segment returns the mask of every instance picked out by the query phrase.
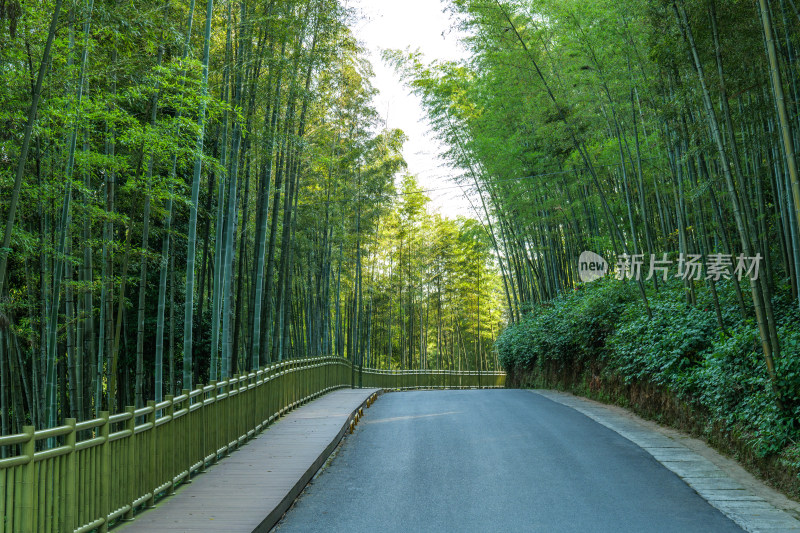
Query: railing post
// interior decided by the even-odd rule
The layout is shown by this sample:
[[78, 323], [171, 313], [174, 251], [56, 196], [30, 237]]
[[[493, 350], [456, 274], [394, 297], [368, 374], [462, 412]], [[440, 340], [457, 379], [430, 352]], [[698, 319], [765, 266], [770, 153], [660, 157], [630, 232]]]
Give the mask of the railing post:
[[[200, 405], [199, 425], [202, 436], [199, 453], [200, 459], [200, 467], [197, 473], [205, 473], [207, 470], [205, 457], [206, 458], [210, 440], [209, 433], [211, 425], [211, 415], [207, 408], [205, 401], [206, 392], [200, 392], [202, 393], [198, 396]], [[205, 389], [205, 386], [199, 384], [198, 389]]]
[[315, 384], [315, 391], [318, 395], [324, 390], [325, 386], [325, 373], [327, 369], [327, 364], [325, 360], [321, 358], [319, 364], [317, 371], [317, 378]]
[[200, 394], [196, 397], [196, 403], [200, 403], [192, 424], [193, 431], [196, 435], [197, 439], [194, 446], [196, 456], [199, 460], [200, 466], [197, 471], [198, 474], [206, 472], [205, 460], [206, 452], [205, 454], [208, 439], [206, 429], [206, 418], [207, 414], [205, 410], [205, 393], [201, 391], [206, 387], [204, 384], [198, 384], [196, 390], [201, 390]]
[[192, 482], [191, 477], [191, 467], [192, 463], [191, 454], [191, 449], [194, 436], [192, 431], [191, 416], [191, 399], [189, 398], [190, 390], [182, 388], [181, 395], [186, 397], [185, 401], [184, 399], [186, 412], [183, 416], [184, 420], [182, 431], [181, 449], [180, 453], [183, 460], [179, 461], [182, 469], [185, 466], [187, 474], [182, 483], [189, 484]]
[[232, 439], [235, 443], [235, 449], [239, 450], [240, 442], [239, 438], [242, 434], [241, 429], [243, 425], [242, 418], [243, 414], [241, 409], [243, 396], [242, 385], [243, 374], [240, 373], [233, 376], [236, 381], [236, 394], [233, 402], [231, 405], [232, 435]]
[[226, 441], [230, 447], [227, 455], [230, 455], [234, 450], [238, 448], [238, 430], [237, 405], [240, 398], [239, 389], [240, 385], [238, 381], [238, 375], [230, 375], [228, 379], [228, 397], [226, 400], [226, 409], [227, 413], [226, 417], [227, 433]]
[[272, 418], [275, 413], [275, 388], [274, 369], [272, 365], [267, 368], [267, 372], [265, 378], [266, 394], [266, 400], [267, 404], [265, 410], [267, 414], [268, 425], [272, 423]]
[[141, 481], [136, 479], [136, 463], [135, 430], [136, 422], [134, 414], [135, 410], [134, 406], [128, 406], [125, 411], [131, 415], [126, 422], [126, 430], [130, 431], [130, 435], [127, 438], [127, 483], [128, 493], [126, 498], [132, 507], [126, 513], [123, 519], [127, 521], [134, 519], [134, 512], [133, 503], [138, 493], [137, 489]]
[[301, 401], [303, 405], [308, 402], [310, 391], [313, 387], [314, 376], [316, 372], [315, 363], [313, 359], [306, 359], [305, 369], [303, 373], [303, 378], [301, 382]]
[[318, 380], [322, 367], [321, 360], [317, 359], [312, 359], [312, 363], [310, 380], [307, 386], [307, 395], [309, 401], [319, 393], [319, 387]]
[[298, 406], [300, 398], [300, 386], [303, 369], [302, 362], [296, 361], [291, 364], [292, 368], [292, 376], [291, 380], [292, 386], [291, 391], [292, 389], [293, 398], [291, 404], [293, 409]]
[[289, 386], [288, 390], [290, 395], [290, 398], [288, 402], [288, 406], [292, 409], [296, 406], [297, 398], [297, 383], [298, 365], [296, 361], [290, 361], [288, 366], [289, 376], [288, 380]]
[[99, 526], [98, 533], [107, 533], [109, 525], [108, 518], [111, 510], [110, 479], [113, 474], [111, 471], [111, 452], [109, 438], [110, 430], [109, 415], [109, 411], [102, 411], [99, 418], [103, 420], [102, 424], [99, 428], [100, 436], [103, 442], [100, 446], [101, 454], [101, 463], [102, 467], [99, 473], [100, 481], [100, 515], [103, 519], [103, 523]]
[[34, 461], [35, 447], [35, 426], [24, 426], [23, 433], [28, 436], [28, 440], [22, 446], [22, 454], [28, 457], [28, 462], [23, 465], [22, 470], [22, 500], [20, 508], [21, 514], [21, 524], [23, 533], [33, 533], [35, 502], [34, 504], [35, 465]]
[[213, 457], [212, 464], [216, 464], [218, 461], [218, 456], [217, 452], [219, 448], [218, 427], [218, 423], [219, 419], [218, 414], [217, 396], [218, 392], [218, 381], [213, 380], [209, 382], [212, 386], [211, 395], [212, 402], [210, 405], [210, 421], [211, 427], [210, 432], [211, 436]]
[[[229, 377], [231, 378], [227, 381], [231, 384], [234, 379], [237, 384], [228, 386], [228, 443], [234, 443], [228, 452], [228, 456], [233, 451], [239, 449], [239, 429], [238, 408], [241, 397], [239, 390], [241, 386], [239, 382], [239, 375]], [[230, 394], [235, 391], [237, 392], [232, 397]]]
[[66, 502], [65, 525], [65, 530], [69, 532], [74, 531], [76, 524], [76, 479], [76, 474], [77, 468], [76, 461], [75, 446], [77, 437], [75, 428], [77, 421], [73, 418], [69, 418], [65, 420], [65, 425], [70, 426], [72, 430], [65, 437], [65, 444], [70, 450], [66, 458], [66, 483], [65, 498]]
[[148, 472], [144, 473], [147, 480], [146, 490], [152, 494], [146, 503], [146, 508], [151, 508], [155, 506], [156, 487], [158, 484], [155, 465], [158, 464], [156, 434], [155, 421], [156, 423], [155, 401], [151, 400], [147, 402], [148, 408], [152, 408], [152, 412], [146, 415], [146, 423], [152, 424], [149, 430], [149, 438], [147, 438], [148, 453], [147, 453], [149, 465]]
[[223, 444], [225, 448], [225, 453], [224, 457], [228, 457], [232, 454], [231, 436], [233, 433], [234, 424], [233, 417], [233, 406], [234, 396], [232, 396], [233, 388], [232, 382], [233, 376], [230, 376], [224, 381], [227, 394], [222, 405], [223, 407], [223, 419], [220, 427], [222, 428], [223, 434]]
[[291, 396], [289, 384], [290, 377], [290, 364], [287, 362], [281, 362], [281, 382], [281, 395], [282, 399], [281, 406], [281, 412], [286, 413], [291, 402]]
[[246, 433], [252, 430], [254, 435], [246, 440], [247, 443], [252, 439], [256, 438], [257, 435], [255, 430], [258, 424], [257, 409], [257, 397], [258, 393], [257, 382], [257, 374], [252, 371], [247, 373], [247, 409], [250, 420], [246, 429]]
[[287, 368], [288, 374], [288, 384], [289, 398], [287, 405], [291, 410], [296, 406], [298, 393], [297, 392], [297, 381], [298, 365], [296, 361], [290, 361]]
[[164, 429], [165, 437], [164, 442], [165, 453], [161, 455], [160, 459], [162, 459], [161, 463], [164, 467], [161, 473], [166, 473], [169, 477], [169, 483], [168, 494], [172, 496], [175, 492], [175, 486], [174, 477], [172, 469], [174, 464], [174, 452], [175, 448], [174, 441], [174, 395], [165, 395], [165, 401], [170, 402], [166, 409], [166, 415], [169, 419]]

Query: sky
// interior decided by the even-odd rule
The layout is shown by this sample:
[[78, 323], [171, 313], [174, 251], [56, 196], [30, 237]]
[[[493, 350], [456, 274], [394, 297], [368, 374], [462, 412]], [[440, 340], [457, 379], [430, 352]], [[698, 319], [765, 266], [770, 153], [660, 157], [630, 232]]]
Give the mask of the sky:
[[[431, 200], [430, 208], [451, 219], [461, 214], [475, 219], [477, 215], [461, 190], [452, 180], [459, 173], [439, 157], [447, 150], [436, 139], [418, 97], [412, 94], [404, 85], [397, 73], [381, 59], [381, 49], [421, 50], [426, 61], [439, 60], [455, 60], [466, 58], [467, 54], [460, 44], [458, 31], [451, 28], [450, 16], [443, 11], [448, 0], [348, 0], [347, 5], [356, 9], [358, 17], [353, 27], [354, 33], [366, 50], [375, 72], [372, 84], [381, 93], [375, 97], [374, 106], [390, 129], [402, 129], [408, 138], [403, 153], [410, 174], [416, 175], [422, 189], [446, 189], [427, 193]], [[479, 203], [473, 198], [473, 204], [477, 207]]]

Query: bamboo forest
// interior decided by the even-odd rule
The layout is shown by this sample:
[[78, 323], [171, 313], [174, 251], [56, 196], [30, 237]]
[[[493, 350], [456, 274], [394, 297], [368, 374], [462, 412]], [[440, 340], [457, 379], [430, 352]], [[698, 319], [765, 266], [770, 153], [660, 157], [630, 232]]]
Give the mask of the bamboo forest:
[[351, 14], [336, 1], [196, 2], [91, 2], [3, 3], [3, 121], [1, 194], [5, 228], [2, 259], [2, 433], [17, 433], [29, 421], [39, 428], [56, 425], [68, 416], [83, 420], [107, 408], [143, 403], [288, 358], [331, 355], [382, 368], [495, 369], [493, 343], [501, 326], [500, 281], [489, 238], [475, 219], [445, 219], [428, 211], [426, 194], [404, 170], [402, 131], [384, 131], [371, 102], [370, 68], [348, 26]]
[[[340, 357], [357, 369], [507, 372], [507, 387], [557, 388], [620, 405], [704, 437], [796, 495], [800, 491], [800, 125], [800, 3], [795, 0], [450, 0], [440, 2], [465, 53], [463, 60], [439, 59], [412, 47], [383, 49], [380, 56], [420, 103], [455, 177], [432, 189], [409, 170], [404, 154], [408, 133], [390, 126], [375, 102], [374, 67], [356, 34], [359, 12], [346, 0], [0, 0], [0, 378], [0, 418], [3, 436], [115, 413], [288, 360]], [[471, 208], [456, 216], [440, 211], [430, 199], [443, 188], [456, 188]], [[596, 265], [603, 279], [583, 275]]]

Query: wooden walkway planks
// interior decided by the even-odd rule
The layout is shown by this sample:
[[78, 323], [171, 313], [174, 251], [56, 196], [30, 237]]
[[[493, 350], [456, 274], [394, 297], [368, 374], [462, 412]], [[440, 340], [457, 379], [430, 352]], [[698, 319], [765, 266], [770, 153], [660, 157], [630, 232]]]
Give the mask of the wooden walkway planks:
[[330, 455], [347, 429], [352, 415], [378, 389], [342, 389], [328, 394], [291, 412], [258, 436], [204, 473], [194, 477], [192, 483], [183, 485], [174, 496], [161, 500], [155, 508], [138, 514], [133, 522], [119, 526], [116, 531], [124, 533], [177, 532], [216, 532], [235, 533], [266, 532], [279, 520], [311, 478]]

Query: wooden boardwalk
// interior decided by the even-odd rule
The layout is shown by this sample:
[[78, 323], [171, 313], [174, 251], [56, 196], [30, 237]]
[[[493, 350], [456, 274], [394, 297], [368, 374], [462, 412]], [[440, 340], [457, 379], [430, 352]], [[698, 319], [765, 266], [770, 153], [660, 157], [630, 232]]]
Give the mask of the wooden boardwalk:
[[342, 389], [328, 394], [291, 412], [258, 436], [205, 472], [194, 477], [192, 483], [183, 485], [174, 496], [161, 500], [155, 508], [138, 514], [134, 521], [119, 526], [114, 530], [123, 533], [182, 532], [204, 532], [249, 533], [255, 531], [266, 532], [278, 521], [334, 449], [348, 428], [351, 417], [377, 389]]

